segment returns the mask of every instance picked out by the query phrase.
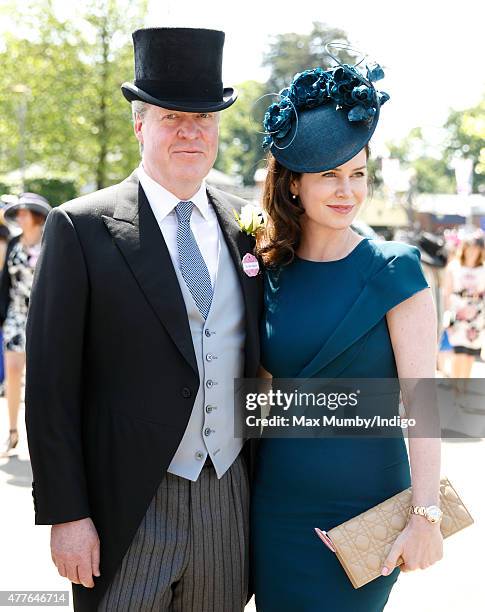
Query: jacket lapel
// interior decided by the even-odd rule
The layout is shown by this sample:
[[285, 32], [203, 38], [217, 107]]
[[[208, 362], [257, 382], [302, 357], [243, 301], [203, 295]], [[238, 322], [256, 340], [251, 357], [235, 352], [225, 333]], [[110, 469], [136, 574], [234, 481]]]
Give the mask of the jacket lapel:
[[181, 353], [198, 375], [197, 364], [185, 304], [168, 249], [144, 192], [140, 185], [135, 171], [131, 176], [120, 184], [113, 217], [103, 216], [104, 222], [147, 299], [161, 323], [169, 334]]
[[260, 306], [262, 302], [261, 275], [250, 277], [245, 274], [242, 265], [242, 259], [247, 252], [253, 253], [254, 243], [252, 238], [240, 230], [235, 218], [233, 209], [230, 202], [225, 198], [223, 193], [212, 187], [208, 187], [207, 192], [216, 214], [238, 275], [244, 298], [245, 306], [246, 330], [245, 365], [245, 375], [249, 377], [255, 377], [259, 361], [259, 320]]

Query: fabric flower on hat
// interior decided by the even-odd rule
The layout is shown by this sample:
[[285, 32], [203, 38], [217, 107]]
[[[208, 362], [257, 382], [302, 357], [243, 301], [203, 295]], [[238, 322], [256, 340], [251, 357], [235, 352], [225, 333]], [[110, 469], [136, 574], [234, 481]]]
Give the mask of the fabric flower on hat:
[[367, 79], [356, 68], [347, 64], [343, 64], [326, 71], [319, 67], [296, 74], [290, 86], [281, 90], [279, 103], [273, 103], [266, 111], [263, 122], [266, 134], [263, 140], [263, 148], [267, 148], [287, 136], [297, 118], [299, 111], [311, 109], [326, 103], [334, 103], [337, 109], [347, 110], [348, 121], [352, 122], [371, 121], [376, 114], [378, 107], [388, 101], [390, 97], [386, 92], [377, 91], [372, 83], [384, 77], [384, 71], [379, 64], [374, 63], [367, 67]]
[[360, 121], [371, 120], [376, 113], [376, 109], [372, 107], [367, 108], [363, 105], [359, 105], [354, 107], [349, 111], [348, 116], [349, 121], [353, 121], [357, 122]]
[[354, 70], [348, 65], [345, 64], [338, 67], [333, 70], [332, 79], [330, 82], [329, 93], [330, 96], [339, 106], [344, 107], [355, 104], [352, 95], [354, 88], [360, 85], [362, 81], [357, 77]]
[[385, 75], [383, 70], [381, 66], [380, 65], [376, 63], [372, 63], [371, 65], [367, 67], [367, 78], [372, 82], [383, 79]]
[[348, 117], [350, 121], [359, 121], [372, 119], [376, 112], [375, 107], [376, 93], [374, 89], [366, 85], [360, 85], [355, 87], [354, 87], [351, 93], [351, 98], [358, 104], [349, 110]]
[[365, 85], [360, 85], [353, 88], [351, 94], [352, 99], [358, 102], [363, 103], [372, 103], [374, 100], [374, 91], [369, 87]]
[[292, 100], [296, 107], [300, 107], [311, 108], [317, 106], [322, 103], [327, 96], [326, 85], [329, 77], [322, 68], [316, 68], [312, 70], [307, 70], [295, 76], [289, 89], [282, 91], [288, 91], [288, 97]]
[[384, 91], [381, 91], [377, 92], [379, 103], [381, 106], [390, 99], [390, 95], [386, 92]]
[[264, 126], [267, 132], [276, 138], [282, 139], [287, 135], [291, 128], [294, 111], [293, 107], [288, 98], [283, 97], [279, 104], [275, 103], [270, 106], [267, 110], [264, 117]]

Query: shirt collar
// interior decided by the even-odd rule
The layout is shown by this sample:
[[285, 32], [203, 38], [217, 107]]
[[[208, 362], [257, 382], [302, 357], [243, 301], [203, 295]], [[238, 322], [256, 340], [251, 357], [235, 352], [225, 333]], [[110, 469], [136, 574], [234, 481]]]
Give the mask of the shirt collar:
[[[142, 163], [140, 163], [137, 172], [140, 183], [144, 191], [151, 206], [156, 207], [160, 221], [163, 219], [172, 212], [180, 201], [177, 197], [148, 175], [144, 168]], [[205, 220], [209, 220], [209, 204], [206, 189], [206, 184], [204, 179], [198, 190], [190, 199], [198, 210]]]

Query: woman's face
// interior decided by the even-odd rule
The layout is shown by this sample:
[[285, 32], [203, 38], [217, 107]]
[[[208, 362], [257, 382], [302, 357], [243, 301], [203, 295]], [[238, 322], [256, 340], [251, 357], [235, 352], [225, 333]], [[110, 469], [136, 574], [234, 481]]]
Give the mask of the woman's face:
[[335, 169], [317, 173], [303, 173], [300, 178], [293, 181], [291, 185], [291, 192], [299, 197], [301, 204], [305, 211], [303, 219], [331, 229], [344, 229], [351, 224], [367, 195], [367, 152], [363, 148], [355, 157]]
[[36, 222], [33, 215], [31, 214], [30, 210], [24, 209], [19, 209], [16, 215], [16, 220], [18, 224], [23, 231], [31, 229], [36, 225]]
[[464, 247], [464, 257], [468, 265], [472, 265], [477, 266], [482, 254], [482, 247], [478, 244], [472, 243], [468, 244]]

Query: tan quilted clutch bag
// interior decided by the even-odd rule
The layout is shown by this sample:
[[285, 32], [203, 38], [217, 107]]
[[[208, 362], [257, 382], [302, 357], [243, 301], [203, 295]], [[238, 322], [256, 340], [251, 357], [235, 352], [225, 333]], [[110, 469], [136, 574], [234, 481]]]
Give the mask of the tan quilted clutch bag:
[[[354, 587], [358, 588], [380, 576], [383, 564], [395, 540], [407, 524], [412, 496], [411, 487], [394, 496], [323, 534], [322, 541], [327, 535], [331, 542], [326, 542], [327, 546], [333, 545], [337, 556]], [[444, 539], [473, 523], [473, 519], [448, 479], [444, 478], [440, 482], [440, 500], [439, 505], [443, 513], [440, 526]], [[402, 557], [398, 559], [398, 566], [403, 562]]]

